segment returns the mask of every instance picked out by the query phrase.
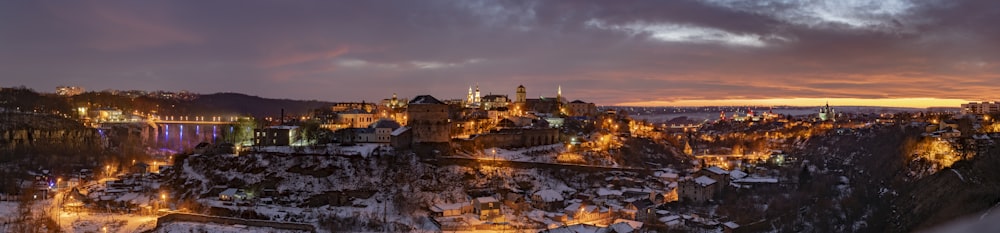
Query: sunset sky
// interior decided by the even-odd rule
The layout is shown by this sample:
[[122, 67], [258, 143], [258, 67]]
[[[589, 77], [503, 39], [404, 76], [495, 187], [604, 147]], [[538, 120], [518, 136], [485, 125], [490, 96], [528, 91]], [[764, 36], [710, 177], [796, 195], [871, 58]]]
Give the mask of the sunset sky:
[[427, 93], [443, 99], [463, 98], [470, 86], [478, 83], [483, 93], [514, 95], [516, 85], [526, 85], [529, 97], [552, 96], [561, 84], [564, 96], [605, 105], [821, 105], [829, 100], [832, 105], [955, 106], [962, 102], [1000, 99], [1000, 64], [1000, 1], [910, 1], [888, 0], [861, 1], [713, 0], [691, 1], [428, 1], [0, 1], [0, 86], [23, 86], [50, 93], [59, 85], [79, 85], [87, 89], [187, 90], [198, 93], [239, 92], [263, 97], [339, 101], [375, 101], [397, 93], [404, 98]]

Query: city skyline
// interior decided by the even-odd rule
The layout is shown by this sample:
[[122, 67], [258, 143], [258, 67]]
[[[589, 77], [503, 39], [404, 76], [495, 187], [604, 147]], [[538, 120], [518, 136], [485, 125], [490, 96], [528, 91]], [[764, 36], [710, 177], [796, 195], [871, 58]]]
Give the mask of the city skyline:
[[238, 5], [206, 2], [4, 2], [0, 10], [5, 19], [0, 22], [0, 75], [4, 86], [26, 86], [46, 93], [61, 85], [81, 86], [90, 89], [187, 90], [198, 93], [237, 92], [271, 98], [310, 99], [330, 101], [379, 100], [396, 93], [403, 97], [430, 94], [448, 99], [463, 97], [469, 85], [479, 84], [483, 92], [512, 95], [517, 85], [527, 86], [528, 97], [553, 96], [560, 85], [568, 100], [580, 99], [602, 105], [660, 106], [733, 105], [772, 105], [817, 106], [828, 100], [834, 105], [921, 107], [954, 106], [971, 101], [992, 100], [995, 80], [1000, 82], [997, 47], [991, 44], [1000, 34], [990, 23], [1000, 18], [991, 2], [963, 2], [855, 1], [828, 3], [761, 1], [750, 3], [721, 0], [702, 1], [638, 2], [493, 2], [489, 1], [361, 2], [300, 2], [295, 5], [269, 2], [242, 2]]

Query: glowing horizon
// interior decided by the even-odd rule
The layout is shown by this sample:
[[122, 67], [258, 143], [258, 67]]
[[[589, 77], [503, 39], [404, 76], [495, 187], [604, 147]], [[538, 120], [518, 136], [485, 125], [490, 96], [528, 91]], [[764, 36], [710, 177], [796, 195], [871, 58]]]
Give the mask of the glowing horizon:
[[854, 106], [887, 107], [922, 108], [937, 107], [960, 107], [960, 104], [968, 103], [973, 101], [959, 99], [931, 98], [898, 98], [878, 99], [856, 98], [778, 98], [756, 99], [730, 99], [708, 100], [690, 100], [626, 102], [614, 104], [612, 106], [662, 107], [670, 106], [681, 107], [716, 106], [742, 106], [746, 105], [757, 106], [793, 106], [797, 107], [820, 106], [824, 105], [828, 103], [832, 106]]

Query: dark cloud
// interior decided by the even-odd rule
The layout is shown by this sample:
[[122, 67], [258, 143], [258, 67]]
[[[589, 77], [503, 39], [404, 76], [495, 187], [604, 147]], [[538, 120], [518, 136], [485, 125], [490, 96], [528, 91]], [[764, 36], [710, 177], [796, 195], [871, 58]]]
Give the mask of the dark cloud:
[[202, 93], [235, 91], [271, 97], [331, 100], [375, 100], [397, 93], [403, 96], [431, 93], [442, 98], [462, 98], [469, 85], [479, 84], [484, 91], [513, 95], [515, 85], [525, 84], [531, 96], [552, 95], [560, 84], [567, 96], [607, 104], [630, 102], [740, 98], [882, 98], [923, 97], [957, 99], [993, 98], [1000, 68], [1000, 30], [991, 23], [1000, 21], [1000, 4], [987, 1], [750, 1], [708, 0], [698, 1], [360, 1], [273, 2], [269, 1], [216, 2], [174, 1], [103, 2], [13, 1], [0, 4], [0, 86], [26, 85], [46, 92], [58, 85], [79, 85], [91, 89], [189, 90]]

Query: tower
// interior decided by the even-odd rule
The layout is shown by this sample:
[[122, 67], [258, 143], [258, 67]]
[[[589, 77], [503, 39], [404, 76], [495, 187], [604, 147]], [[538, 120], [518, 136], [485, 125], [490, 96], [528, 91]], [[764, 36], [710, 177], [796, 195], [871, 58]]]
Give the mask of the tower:
[[522, 103], [526, 102], [526, 91], [524, 86], [523, 85], [519, 85], [516, 90], [516, 103]]
[[473, 86], [469, 86], [466, 102], [466, 106], [467, 105], [471, 106], [474, 100], [473, 92], [472, 87]]
[[478, 104], [481, 103], [481, 99], [480, 90], [478, 84], [476, 84], [475, 95], [474, 103]]
[[821, 121], [833, 120], [835, 116], [835, 114], [834, 110], [830, 108], [829, 104], [827, 101], [826, 105], [819, 110], [818, 117]]
[[557, 86], [557, 102], [562, 102], [561, 89], [561, 85]]

